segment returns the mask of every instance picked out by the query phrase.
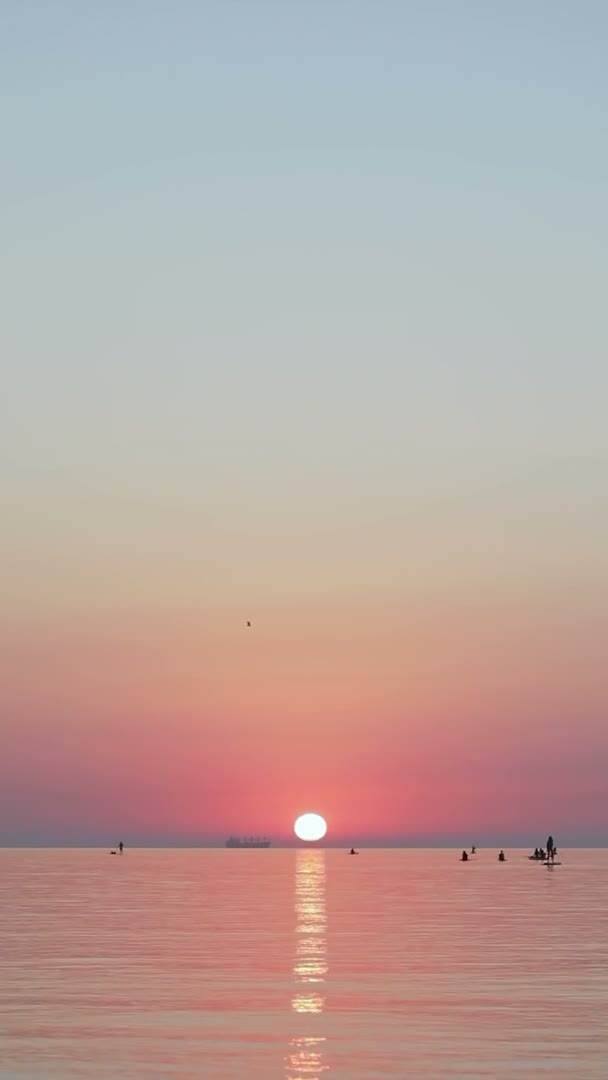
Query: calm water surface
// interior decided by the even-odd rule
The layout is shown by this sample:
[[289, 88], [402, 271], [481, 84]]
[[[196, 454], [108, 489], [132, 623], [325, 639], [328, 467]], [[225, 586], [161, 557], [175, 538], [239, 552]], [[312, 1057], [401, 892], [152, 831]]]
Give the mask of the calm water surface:
[[554, 870], [527, 861], [524, 852], [509, 851], [505, 865], [496, 862], [496, 852], [481, 851], [465, 865], [454, 851], [364, 850], [355, 858], [339, 850], [127, 850], [122, 858], [97, 850], [0, 850], [0, 1078], [44, 1079], [211, 1078], [215, 1080], [349, 1080], [383, 1078], [563, 1078], [605, 1080], [608, 1075], [608, 852], [568, 851]]

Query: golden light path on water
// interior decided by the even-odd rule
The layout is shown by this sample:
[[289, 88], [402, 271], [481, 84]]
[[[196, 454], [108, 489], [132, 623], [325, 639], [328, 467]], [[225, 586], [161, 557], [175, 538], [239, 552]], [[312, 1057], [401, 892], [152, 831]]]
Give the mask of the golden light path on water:
[[[286, 1059], [286, 1080], [315, 1080], [330, 1068], [323, 1060], [323, 1046], [326, 1037], [318, 1030], [318, 1021], [325, 1007], [325, 979], [328, 971], [327, 956], [327, 936], [326, 882], [325, 851], [303, 850], [296, 852], [294, 908], [295, 912], [295, 950], [293, 966], [293, 978], [297, 988], [292, 997], [292, 1011], [298, 1018], [298, 1033], [291, 1038]], [[302, 1025], [308, 1019], [311, 1023]]]

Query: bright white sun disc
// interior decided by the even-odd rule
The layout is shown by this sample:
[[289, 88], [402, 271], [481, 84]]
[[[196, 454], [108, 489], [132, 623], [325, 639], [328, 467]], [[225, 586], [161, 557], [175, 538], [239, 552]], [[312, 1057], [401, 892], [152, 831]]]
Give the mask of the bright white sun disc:
[[314, 813], [305, 813], [297, 818], [294, 824], [294, 832], [299, 839], [310, 842], [318, 840], [325, 836], [327, 829], [327, 824], [324, 818], [318, 814]]

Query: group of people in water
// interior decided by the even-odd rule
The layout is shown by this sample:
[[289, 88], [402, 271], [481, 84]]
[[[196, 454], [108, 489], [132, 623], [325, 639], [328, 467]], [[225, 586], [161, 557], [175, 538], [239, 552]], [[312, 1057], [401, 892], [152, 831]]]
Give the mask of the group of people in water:
[[[469, 863], [469, 852], [463, 850], [460, 859], [460, 863]], [[501, 848], [498, 854], [498, 860], [500, 864], [506, 862], [506, 856]], [[476, 849], [474, 844], [470, 851], [472, 855], [476, 854], [477, 849]]]
[[[546, 851], [543, 847], [535, 848], [533, 855], [529, 856], [530, 859], [543, 861], [554, 862], [557, 852], [557, 848], [554, 843], [553, 837], [549, 835], [546, 845]], [[464, 862], [469, 860], [469, 853], [463, 849], [460, 860]], [[504, 851], [501, 849], [498, 855], [498, 861], [503, 862], [507, 860]], [[122, 840], [118, 846], [118, 851], [122, 855], [124, 848]], [[471, 856], [476, 854], [476, 847], [473, 845], [470, 852]], [[359, 853], [352, 847], [349, 854], [354, 855]], [[110, 854], [114, 855], [118, 853], [113, 849]]]
[[[502, 862], [506, 861], [506, 857], [504, 851], [501, 849], [498, 855], [498, 861]], [[468, 852], [463, 849], [461, 857], [461, 861], [468, 861], [470, 856]], [[470, 853], [471, 856], [476, 854], [476, 847], [472, 846]]]
[[[546, 845], [546, 849], [542, 848], [535, 848], [534, 854], [528, 857], [531, 859], [535, 859], [548, 862], [553, 863], [557, 854], [557, 848], [554, 843], [553, 837], [549, 835]], [[469, 853], [463, 849], [460, 860], [464, 862], [469, 860]], [[506, 858], [504, 851], [501, 849], [498, 855], [498, 861], [505, 862]], [[476, 855], [476, 846], [471, 847], [470, 855]]]
[[557, 847], [556, 847], [552, 836], [549, 836], [547, 840], [546, 847], [535, 848], [534, 853], [529, 857], [531, 859], [543, 861], [554, 862], [557, 852]]

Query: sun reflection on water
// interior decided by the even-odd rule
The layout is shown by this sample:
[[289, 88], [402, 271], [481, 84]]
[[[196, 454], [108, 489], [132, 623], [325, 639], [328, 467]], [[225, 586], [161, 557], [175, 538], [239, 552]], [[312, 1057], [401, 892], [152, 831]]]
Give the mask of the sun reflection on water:
[[329, 1070], [329, 1066], [322, 1061], [322, 1044], [326, 1041], [324, 1037], [311, 1037], [294, 1038], [290, 1040], [290, 1051], [287, 1056], [288, 1080], [316, 1080], [321, 1074]]
[[[327, 925], [325, 852], [321, 850], [301, 850], [296, 853], [295, 882], [295, 948], [293, 975], [296, 990], [292, 997], [292, 1012], [312, 1022], [323, 1013], [325, 1005], [324, 982], [328, 970], [326, 933]], [[291, 1038], [286, 1059], [287, 1080], [314, 1080], [330, 1069], [323, 1061], [323, 1045], [327, 1039], [317, 1031], [308, 1030]]]

